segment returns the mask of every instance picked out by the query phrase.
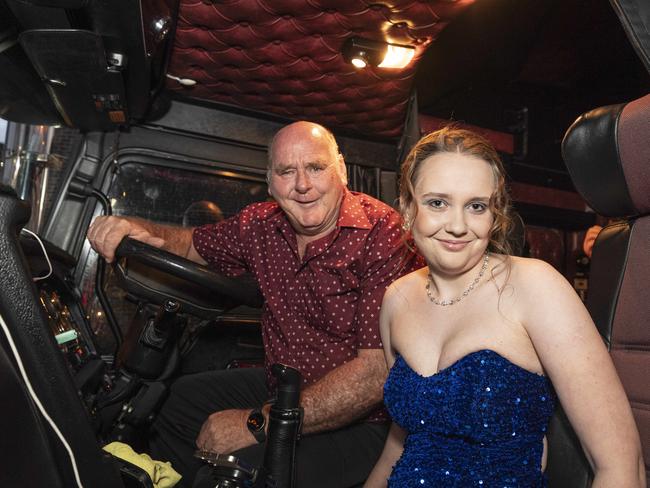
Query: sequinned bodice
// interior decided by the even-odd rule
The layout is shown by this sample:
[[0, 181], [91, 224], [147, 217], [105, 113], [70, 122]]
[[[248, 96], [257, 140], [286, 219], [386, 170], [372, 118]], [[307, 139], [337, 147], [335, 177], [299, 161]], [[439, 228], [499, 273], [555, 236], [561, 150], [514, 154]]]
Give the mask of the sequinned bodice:
[[402, 357], [398, 356], [390, 372], [384, 388], [384, 401], [394, 421], [407, 431], [403, 454], [393, 469], [388, 486], [392, 488], [417, 487], [542, 487], [546, 484], [540, 469], [544, 435], [555, 405], [555, 395], [549, 380], [545, 377], [519, 367], [494, 351], [485, 349], [468, 354], [448, 367], [431, 376], [423, 376], [414, 371]]

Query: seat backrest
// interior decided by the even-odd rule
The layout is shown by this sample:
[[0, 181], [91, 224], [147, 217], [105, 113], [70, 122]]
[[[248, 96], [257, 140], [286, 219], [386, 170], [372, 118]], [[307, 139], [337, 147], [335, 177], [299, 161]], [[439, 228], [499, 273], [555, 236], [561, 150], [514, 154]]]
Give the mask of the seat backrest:
[[[78, 486], [72, 464], [76, 466], [79, 478], [84, 486], [96, 488], [122, 488], [120, 474], [110, 456], [101, 450], [87, 411], [80, 398], [67, 365], [55, 339], [31, 277], [27, 262], [18, 239], [19, 230], [28, 220], [30, 213], [29, 203], [19, 200], [12, 189], [0, 186], [0, 300], [0, 314], [6, 326], [0, 333], [0, 347], [6, 356], [0, 363], [3, 373], [0, 377], [0, 413], [3, 418], [0, 427], [3, 436], [0, 445], [1, 467], [0, 486], [36, 486], [71, 487]], [[8, 351], [15, 349], [27, 378], [45, 411], [56, 425], [61, 437], [56, 436], [36, 408], [36, 400], [27, 394], [26, 381], [18, 373], [17, 360]], [[44, 441], [33, 454], [32, 469], [43, 473], [29, 473], [22, 478], [22, 484], [13, 483], [9, 477], [28, 465], [24, 460], [13, 462], [14, 457], [29, 456], [32, 444], [39, 441]], [[10, 337], [14, 349], [9, 349], [6, 337]], [[19, 417], [16, 412], [26, 409]], [[43, 478], [49, 478], [44, 485]]]
[[607, 345], [630, 402], [640, 434], [644, 453], [646, 471], [650, 481], [650, 94], [629, 103], [595, 109], [581, 116], [568, 130], [562, 145], [563, 156], [576, 188], [597, 213], [618, 220], [601, 231], [594, 246], [590, 274], [590, 284], [586, 305]]

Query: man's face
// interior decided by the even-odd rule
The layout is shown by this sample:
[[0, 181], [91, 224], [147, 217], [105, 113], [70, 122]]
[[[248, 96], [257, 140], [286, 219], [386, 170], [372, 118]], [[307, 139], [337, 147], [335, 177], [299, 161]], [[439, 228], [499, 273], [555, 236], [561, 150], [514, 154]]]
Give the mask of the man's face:
[[321, 127], [317, 125], [304, 122], [298, 122], [283, 129], [276, 137], [272, 150], [269, 174], [269, 191], [287, 215], [290, 222], [298, 235], [318, 238], [327, 234], [335, 227], [346, 182], [345, 166], [342, 158]]

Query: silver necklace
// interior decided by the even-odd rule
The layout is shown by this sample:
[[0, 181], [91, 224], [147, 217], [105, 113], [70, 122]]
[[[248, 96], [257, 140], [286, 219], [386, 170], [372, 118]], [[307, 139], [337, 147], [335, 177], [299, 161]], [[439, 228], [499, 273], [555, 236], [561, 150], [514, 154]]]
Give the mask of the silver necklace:
[[478, 275], [468, 287], [460, 296], [449, 300], [439, 300], [433, 296], [431, 291], [432, 277], [430, 272], [428, 273], [428, 277], [426, 285], [426, 292], [430, 301], [436, 305], [443, 306], [450, 306], [459, 302], [469, 294], [479, 282], [486, 271], [489, 259], [489, 253], [486, 251], [482, 266]]

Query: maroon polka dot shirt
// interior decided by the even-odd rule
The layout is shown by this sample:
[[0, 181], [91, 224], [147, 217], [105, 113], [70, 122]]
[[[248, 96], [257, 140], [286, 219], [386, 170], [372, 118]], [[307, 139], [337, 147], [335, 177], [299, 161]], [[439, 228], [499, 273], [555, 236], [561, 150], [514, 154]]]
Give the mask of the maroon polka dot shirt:
[[234, 276], [249, 272], [255, 275], [265, 300], [262, 319], [262, 327], [267, 374], [272, 363], [281, 362], [301, 370], [305, 385], [312, 384], [334, 368], [356, 357], [357, 350], [381, 348], [379, 329], [379, 309], [386, 287], [398, 277], [418, 267], [401, 243], [399, 216], [392, 208], [365, 194], [346, 191], [336, 227], [329, 235], [308, 244], [303, 257], [299, 259], [296, 235], [284, 213], [274, 201], [252, 204], [233, 217], [218, 223], [196, 228], [192, 244], [211, 267], [224, 274]]

